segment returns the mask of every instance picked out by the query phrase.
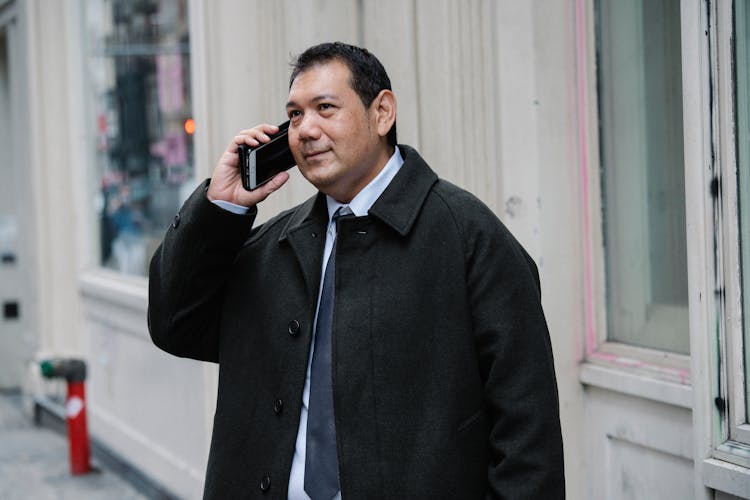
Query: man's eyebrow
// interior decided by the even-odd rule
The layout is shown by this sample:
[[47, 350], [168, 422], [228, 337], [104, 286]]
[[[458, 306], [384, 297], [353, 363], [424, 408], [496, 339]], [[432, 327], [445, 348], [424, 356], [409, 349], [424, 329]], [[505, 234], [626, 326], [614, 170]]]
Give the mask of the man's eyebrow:
[[[314, 103], [324, 100], [339, 100], [336, 96], [332, 94], [321, 94], [311, 99], [311, 102]], [[291, 100], [286, 103], [286, 108], [297, 107], [299, 106], [295, 101]]]

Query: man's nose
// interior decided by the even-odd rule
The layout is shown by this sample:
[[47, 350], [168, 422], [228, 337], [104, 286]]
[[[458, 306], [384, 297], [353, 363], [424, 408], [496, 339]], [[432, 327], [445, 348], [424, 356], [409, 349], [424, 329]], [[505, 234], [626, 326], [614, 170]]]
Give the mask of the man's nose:
[[310, 141], [319, 139], [321, 135], [321, 129], [314, 115], [303, 115], [297, 127], [300, 141]]

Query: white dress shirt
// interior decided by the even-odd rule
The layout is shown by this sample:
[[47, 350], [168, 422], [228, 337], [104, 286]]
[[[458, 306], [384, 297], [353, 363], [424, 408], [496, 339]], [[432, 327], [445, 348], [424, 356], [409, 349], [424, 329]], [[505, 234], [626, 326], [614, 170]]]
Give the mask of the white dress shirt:
[[[294, 456], [291, 468], [288, 489], [288, 499], [293, 500], [311, 500], [304, 490], [304, 480], [306, 449], [306, 440], [308, 409], [310, 389], [310, 374], [314, 345], [315, 325], [314, 323], [310, 352], [307, 365], [306, 376], [302, 397], [302, 405]], [[367, 215], [369, 210], [391, 182], [404, 162], [397, 146], [394, 153], [379, 174], [352, 199], [348, 206], [352, 213], [358, 217]], [[329, 219], [321, 268], [321, 281], [318, 294], [318, 304], [316, 308], [315, 323], [317, 322], [317, 308], [320, 302], [320, 292], [327, 262], [331, 252], [336, 234], [336, 225], [331, 223], [331, 218], [338, 208], [346, 205], [326, 196]], [[215, 204], [234, 213], [246, 213], [249, 208], [216, 199]], [[334, 500], [342, 500], [340, 491], [334, 496]]]

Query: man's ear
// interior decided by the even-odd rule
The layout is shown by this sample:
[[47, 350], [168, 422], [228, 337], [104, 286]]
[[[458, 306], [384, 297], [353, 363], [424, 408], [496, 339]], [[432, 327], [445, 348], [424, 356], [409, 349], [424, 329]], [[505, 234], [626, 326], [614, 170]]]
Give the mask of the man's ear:
[[395, 96], [391, 90], [384, 89], [376, 96], [372, 103], [371, 108], [375, 115], [377, 131], [379, 136], [384, 137], [388, 134], [396, 119], [396, 100]]

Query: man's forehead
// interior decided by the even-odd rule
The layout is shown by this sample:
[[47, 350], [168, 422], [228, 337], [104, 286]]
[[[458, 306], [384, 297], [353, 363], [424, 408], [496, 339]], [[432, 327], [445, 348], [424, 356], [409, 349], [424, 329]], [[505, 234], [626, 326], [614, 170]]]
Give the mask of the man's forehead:
[[340, 61], [335, 59], [328, 61], [317, 63], [299, 73], [291, 83], [289, 91], [290, 101], [293, 95], [306, 93], [310, 91], [316, 94], [334, 94], [336, 89], [340, 89], [342, 83], [350, 89], [351, 73], [348, 67]]

